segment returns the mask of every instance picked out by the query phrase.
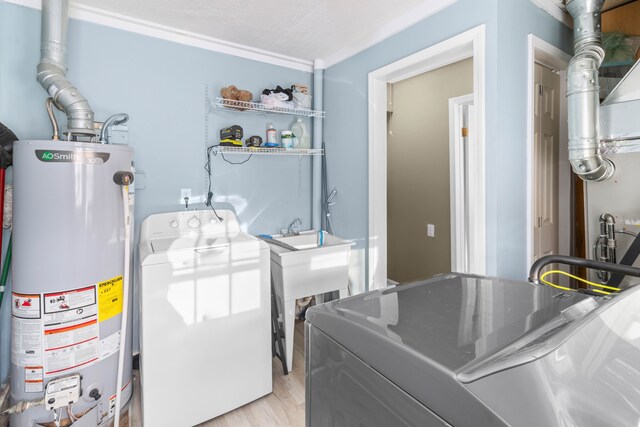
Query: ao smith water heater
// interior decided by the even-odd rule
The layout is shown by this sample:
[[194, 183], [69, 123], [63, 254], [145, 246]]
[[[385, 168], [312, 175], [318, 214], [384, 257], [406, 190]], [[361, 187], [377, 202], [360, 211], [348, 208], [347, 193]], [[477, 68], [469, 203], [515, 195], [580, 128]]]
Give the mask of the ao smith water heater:
[[[43, 0], [41, 57], [36, 78], [48, 93], [47, 108], [53, 129], [52, 140], [15, 141], [13, 151], [13, 293], [4, 300], [10, 302], [12, 312], [11, 385], [9, 414], [11, 427], [60, 426], [119, 426], [120, 414], [128, 405], [132, 395], [131, 318], [132, 301], [128, 298], [133, 197], [128, 192], [133, 180], [132, 165], [133, 151], [127, 145], [109, 145], [104, 131], [112, 124], [123, 123], [129, 116], [118, 115], [106, 120], [99, 135], [89, 103], [66, 78], [65, 44], [68, 0]], [[57, 122], [52, 110], [54, 106], [67, 115], [66, 132], [59, 136]]]
[[[131, 169], [132, 150], [125, 146], [48, 140], [44, 141], [22, 141], [14, 144], [14, 199], [12, 329], [11, 404], [36, 401], [45, 397], [44, 403], [12, 416], [11, 426], [30, 427], [36, 423], [51, 422], [55, 416], [50, 408], [57, 403], [48, 401], [64, 396], [43, 396], [50, 380], [69, 378], [58, 387], [73, 387], [76, 380], [81, 394], [77, 402], [58, 409], [57, 414], [61, 419], [77, 417], [88, 426], [98, 426], [114, 416], [123, 296], [125, 245], [125, 224], [121, 187], [114, 182], [114, 174]], [[126, 359], [122, 372], [123, 390], [121, 401], [126, 404], [131, 396], [131, 357]], [[131, 354], [131, 340], [127, 339], [124, 354]], [[131, 337], [131, 316], [129, 316], [127, 336]]]

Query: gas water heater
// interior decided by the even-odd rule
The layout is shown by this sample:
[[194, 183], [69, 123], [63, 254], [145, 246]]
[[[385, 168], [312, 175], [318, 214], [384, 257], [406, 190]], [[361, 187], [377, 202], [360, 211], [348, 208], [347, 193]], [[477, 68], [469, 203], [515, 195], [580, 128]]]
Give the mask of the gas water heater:
[[[32, 407], [11, 417], [11, 427], [50, 425], [100, 426], [111, 422], [116, 411], [116, 395], [123, 310], [126, 246], [127, 232], [125, 225], [133, 208], [133, 200], [118, 177], [127, 174], [126, 183], [130, 183], [133, 152], [128, 146], [66, 141], [18, 141], [14, 145], [14, 201], [12, 322], [11, 405], [23, 403]], [[126, 407], [132, 394], [132, 357], [124, 357], [121, 367], [121, 408]], [[128, 316], [124, 355], [131, 355], [131, 315]], [[132, 309], [129, 298], [128, 311]]]

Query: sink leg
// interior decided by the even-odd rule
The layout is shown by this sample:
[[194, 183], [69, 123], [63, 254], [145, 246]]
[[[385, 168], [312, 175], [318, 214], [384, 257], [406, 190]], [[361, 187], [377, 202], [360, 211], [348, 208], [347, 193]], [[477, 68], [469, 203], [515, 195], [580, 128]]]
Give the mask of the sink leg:
[[289, 371], [292, 371], [293, 361], [293, 355], [295, 324], [295, 314], [296, 300], [290, 301], [284, 301], [284, 320], [285, 338], [286, 356], [288, 368]]

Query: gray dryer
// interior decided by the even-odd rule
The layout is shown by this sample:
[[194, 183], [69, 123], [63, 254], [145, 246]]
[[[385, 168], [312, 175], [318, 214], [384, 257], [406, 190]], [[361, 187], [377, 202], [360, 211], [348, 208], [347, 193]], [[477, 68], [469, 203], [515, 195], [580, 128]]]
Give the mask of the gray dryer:
[[476, 276], [452, 274], [420, 282], [379, 290], [308, 309], [306, 327], [306, 417], [308, 427], [341, 426], [547, 426], [638, 426], [640, 419], [640, 286], [606, 297], [593, 297], [579, 292], [568, 292], [545, 286]]

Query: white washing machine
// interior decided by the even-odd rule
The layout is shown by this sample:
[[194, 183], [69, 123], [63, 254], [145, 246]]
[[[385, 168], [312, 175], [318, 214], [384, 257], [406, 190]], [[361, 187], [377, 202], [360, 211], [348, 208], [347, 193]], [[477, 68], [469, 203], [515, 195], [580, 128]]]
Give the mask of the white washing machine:
[[241, 231], [237, 218], [232, 211], [218, 210], [219, 220], [212, 210], [173, 212], [149, 216], [142, 224], [140, 242], [140, 291], [141, 327], [140, 334], [143, 422], [145, 426], [160, 427], [192, 426], [218, 416], [272, 392], [272, 366], [270, 315], [270, 272], [269, 249], [264, 242]]

